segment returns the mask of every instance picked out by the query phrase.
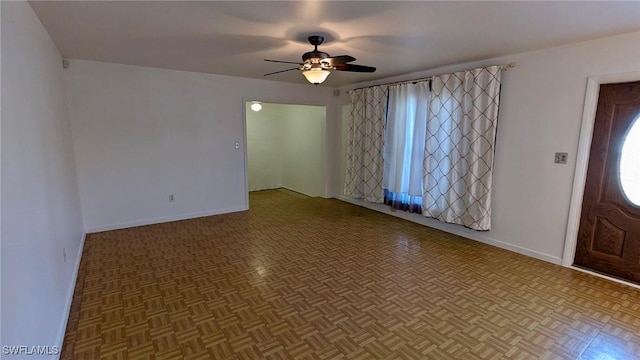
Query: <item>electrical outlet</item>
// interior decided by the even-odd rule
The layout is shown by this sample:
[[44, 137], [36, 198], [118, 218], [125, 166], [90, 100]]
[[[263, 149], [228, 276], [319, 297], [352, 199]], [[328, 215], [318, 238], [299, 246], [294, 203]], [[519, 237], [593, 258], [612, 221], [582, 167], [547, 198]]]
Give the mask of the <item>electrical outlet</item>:
[[63, 260], [65, 263], [67, 259], [66, 248], [63, 248]]
[[170, 194], [169, 197], [169, 202], [175, 202], [175, 198], [174, 194]]
[[554, 163], [559, 164], [567, 164], [568, 153], [558, 152], [555, 153]]

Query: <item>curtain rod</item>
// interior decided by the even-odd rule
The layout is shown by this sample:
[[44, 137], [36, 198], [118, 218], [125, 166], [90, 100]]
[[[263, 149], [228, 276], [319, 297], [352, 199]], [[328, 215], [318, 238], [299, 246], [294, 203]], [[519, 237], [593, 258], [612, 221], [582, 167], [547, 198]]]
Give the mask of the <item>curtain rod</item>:
[[[400, 81], [373, 85], [356, 88], [349, 90], [346, 91], [347, 94], [349, 94], [353, 91], [372, 87], [379, 86], [389, 86], [397, 84], [406, 84], [410, 83], [414, 84], [423, 81], [431, 80], [434, 76], [431, 76], [427, 77], [410, 80]], [[507, 70], [511, 68], [515, 68], [516, 66], [516, 62], [511, 62], [511, 63], [503, 65], [499, 65], [502, 70]]]

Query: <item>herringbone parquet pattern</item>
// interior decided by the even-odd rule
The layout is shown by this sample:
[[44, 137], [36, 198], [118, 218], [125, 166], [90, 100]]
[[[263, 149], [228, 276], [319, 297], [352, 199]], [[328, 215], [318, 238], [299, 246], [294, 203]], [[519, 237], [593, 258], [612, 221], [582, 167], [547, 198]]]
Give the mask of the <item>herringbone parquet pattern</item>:
[[640, 359], [640, 294], [638, 290], [334, 200], [300, 197], [276, 190], [251, 194], [251, 211], [93, 234], [86, 241], [63, 351], [62, 359], [487, 359]]

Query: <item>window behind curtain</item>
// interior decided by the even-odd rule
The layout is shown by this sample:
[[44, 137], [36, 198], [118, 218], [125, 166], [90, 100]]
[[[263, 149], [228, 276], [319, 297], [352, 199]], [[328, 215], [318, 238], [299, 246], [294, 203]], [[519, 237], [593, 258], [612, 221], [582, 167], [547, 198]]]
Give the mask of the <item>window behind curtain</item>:
[[384, 190], [384, 203], [395, 208], [418, 213], [422, 213], [423, 177], [423, 166], [429, 95], [429, 85], [427, 81], [415, 83], [407, 83], [390, 86], [385, 129], [383, 186]]

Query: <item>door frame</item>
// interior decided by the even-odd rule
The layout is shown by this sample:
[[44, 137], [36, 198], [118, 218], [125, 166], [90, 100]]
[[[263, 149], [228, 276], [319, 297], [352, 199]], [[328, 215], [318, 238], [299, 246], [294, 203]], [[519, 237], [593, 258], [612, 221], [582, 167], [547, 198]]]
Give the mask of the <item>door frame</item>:
[[[579, 268], [573, 266], [582, 207], [588, 165], [596, 111], [599, 96], [600, 86], [602, 84], [618, 83], [640, 81], [640, 72], [631, 72], [627, 73], [613, 74], [588, 77], [582, 120], [581, 128], [577, 152], [575, 171], [568, 218], [564, 249], [562, 261], [562, 265], [601, 276], [603, 275]], [[603, 276], [605, 277], [629, 285], [630, 283], [624, 282], [611, 277]]]
[[330, 131], [333, 131], [330, 125], [329, 116], [332, 109], [330, 104], [326, 102], [316, 101], [301, 101], [278, 98], [277, 99], [266, 97], [257, 97], [242, 97], [243, 144], [240, 145], [244, 152], [244, 165], [245, 203], [246, 209], [249, 209], [248, 156], [247, 134], [246, 103], [256, 101], [263, 103], [268, 103], [284, 105], [292, 105], [317, 106], [324, 107], [325, 111], [324, 127], [325, 131], [324, 148], [324, 189], [323, 198], [331, 198], [331, 193], [330, 189], [332, 176], [330, 162], [331, 155], [330, 150]]

